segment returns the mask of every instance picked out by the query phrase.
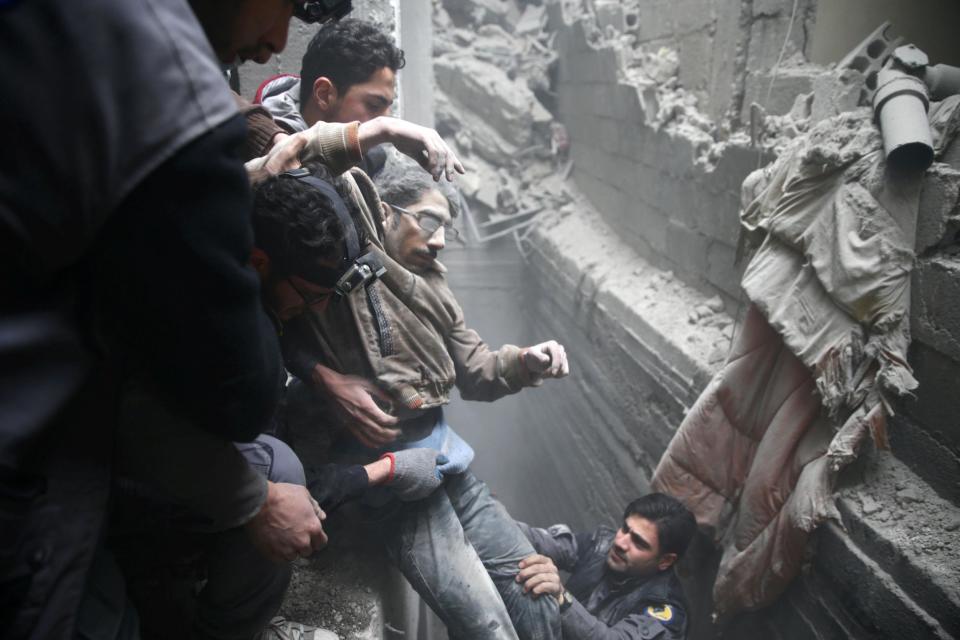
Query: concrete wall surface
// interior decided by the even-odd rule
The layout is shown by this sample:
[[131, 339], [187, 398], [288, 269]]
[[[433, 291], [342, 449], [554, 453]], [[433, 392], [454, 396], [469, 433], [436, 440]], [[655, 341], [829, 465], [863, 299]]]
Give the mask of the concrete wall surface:
[[[819, 20], [836, 19], [837, 3], [752, 0], [729, 6], [721, 1], [616, 3], [616, 8], [597, 0], [588, 18], [567, 20], [556, 35], [558, 119], [566, 125], [571, 140], [572, 178], [595, 212], [568, 216], [531, 236], [531, 262], [553, 321], [595, 339], [599, 369], [611, 375], [595, 388], [627, 424], [627, 442], [645, 471], [655, 465], [687, 407], [717, 363], [709, 354], [683, 353], [692, 344], [675, 325], [687, 323], [699, 334], [711, 317], [693, 313], [696, 296], [720, 296], [728, 318], [736, 318], [744, 302], [734, 261], [738, 237], [741, 182], [751, 171], [770, 161], [790, 138], [817, 121], [858, 106], [860, 78], [808, 62], [814, 52], [813, 34], [829, 33]], [[842, 479], [839, 497], [843, 525], [822, 527], [812, 545], [810, 567], [774, 607], [713, 625], [708, 619], [709, 593], [693, 585], [698, 603], [694, 637], [756, 638], [943, 638], [960, 636], [960, 558], [952, 550], [960, 548], [960, 393], [960, 143], [953, 143], [927, 172], [923, 180], [912, 285], [912, 344], [908, 359], [920, 384], [915, 396], [899, 402], [889, 426], [892, 452], [870, 451]], [[679, 49], [676, 82], [651, 83], [650, 59], [637, 56], [636, 42]], [[605, 253], [626, 262], [634, 281], [618, 281], [623, 272], [576, 251], [567, 234], [580, 241], [594, 229]], [[645, 285], [658, 271], [669, 285], [658, 289], [677, 305], [670, 325], [658, 324], [660, 296]], [[702, 578], [715, 569], [707, 553], [689, 570]], [[936, 15], [928, 14], [924, 23], [937, 33]], [[870, 20], [886, 19], [871, 3]], [[728, 79], [730, 91], [709, 91]], [[825, 56], [827, 34], [815, 50]], [[717, 357], [722, 342], [706, 350]], [[771, 74], [782, 50], [784, 62]]]

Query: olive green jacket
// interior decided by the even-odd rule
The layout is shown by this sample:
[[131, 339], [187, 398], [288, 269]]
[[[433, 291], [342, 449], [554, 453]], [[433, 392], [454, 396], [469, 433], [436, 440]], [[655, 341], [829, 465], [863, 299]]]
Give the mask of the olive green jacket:
[[[294, 348], [312, 353], [318, 362], [343, 374], [352, 374], [374, 380], [393, 400], [393, 413], [402, 419], [414, 417], [419, 411], [447, 404], [452, 387], [456, 386], [464, 399], [492, 401], [540, 382], [530, 374], [520, 360], [521, 349], [510, 344], [492, 351], [477, 333], [466, 326], [462, 310], [447, 283], [445, 269], [440, 263], [423, 275], [411, 273], [390, 257], [384, 249], [382, 220], [380, 199], [369, 177], [357, 168], [345, 176], [369, 241], [369, 250], [377, 254], [387, 268], [387, 273], [371, 286], [371, 295], [361, 289], [331, 304], [321, 313], [307, 313], [285, 332], [284, 340], [297, 342]], [[380, 329], [372, 307], [379, 304], [386, 329]], [[302, 376], [310, 372], [294, 372]]]

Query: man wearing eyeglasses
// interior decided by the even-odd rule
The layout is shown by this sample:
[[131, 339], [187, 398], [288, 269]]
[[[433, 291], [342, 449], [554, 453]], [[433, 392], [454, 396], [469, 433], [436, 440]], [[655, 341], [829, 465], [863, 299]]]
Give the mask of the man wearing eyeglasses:
[[[564, 377], [569, 371], [564, 348], [553, 340], [527, 348], [505, 345], [494, 351], [466, 324], [458, 302], [446, 283], [445, 268], [437, 259], [447, 240], [457, 235], [453, 224], [459, 200], [450, 184], [435, 181], [412, 160], [392, 153], [374, 183], [359, 170], [350, 174], [358, 222], [368, 236], [368, 250], [381, 258], [387, 270], [364, 294], [358, 291], [313, 308], [284, 326], [283, 352], [299, 354], [286, 365], [303, 383], [291, 385], [289, 413], [308, 417], [289, 421], [291, 444], [308, 467], [341, 425], [345, 429], [332, 453], [363, 460], [414, 447], [436, 448], [448, 459], [437, 467], [444, 476], [444, 486], [420, 501], [398, 504], [369, 502], [363, 517], [374, 523], [389, 553], [409, 581], [447, 626], [452, 638], [539, 639], [559, 638], [558, 608], [553, 599], [529, 599], [515, 579], [520, 561], [535, 551], [505, 510], [490, 497], [489, 489], [468, 470], [474, 452], [445, 421], [443, 410], [455, 385], [465, 399], [491, 401], [541, 383], [543, 379]], [[342, 423], [310, 408], [318, 395], [341, 409]]]

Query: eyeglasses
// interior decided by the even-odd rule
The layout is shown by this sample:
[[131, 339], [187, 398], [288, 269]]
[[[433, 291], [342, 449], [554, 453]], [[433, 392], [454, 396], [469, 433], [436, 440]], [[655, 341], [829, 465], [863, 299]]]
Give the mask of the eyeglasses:
[[293, 279], [287, 276], [286, 280], [294, 290], [301, 298], [305, 307], [311, 307], [325, 302], [333, 295], [333, 291], [327, 291], [315, 293], [307, 293], [297, 286]]
[[389, 206], [401, 213], [407, 214], [416, 219], [419, 227], [426, 234], [428, 238], [433, 236], [442, 225], [445, 236], [452, 240], [457, 240], [459, 237], [459, 231], [454, 227], [452, 222], [444, 222], [435, 215], [425, 212], [416, 212], [391, 204]]

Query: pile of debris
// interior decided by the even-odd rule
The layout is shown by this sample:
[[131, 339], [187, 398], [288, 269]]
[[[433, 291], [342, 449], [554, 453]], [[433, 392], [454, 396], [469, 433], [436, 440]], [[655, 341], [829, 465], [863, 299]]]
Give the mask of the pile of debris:
[[562, 182], [570, 170], [565, 130], [548, 108], [555, 107], [551, 76], [556, 60], [551, 33], [547, 32], [545, 5], [522, 0], [434, 0], [434, 65], [437, 89], [435, 97], [437, 129], [456, 149], [469, 173], [458, 181], [471, 212], [488, 220], [477, 233], [482, 237], [529, 222], [540, 212], [560, 209], [573, 201]]

